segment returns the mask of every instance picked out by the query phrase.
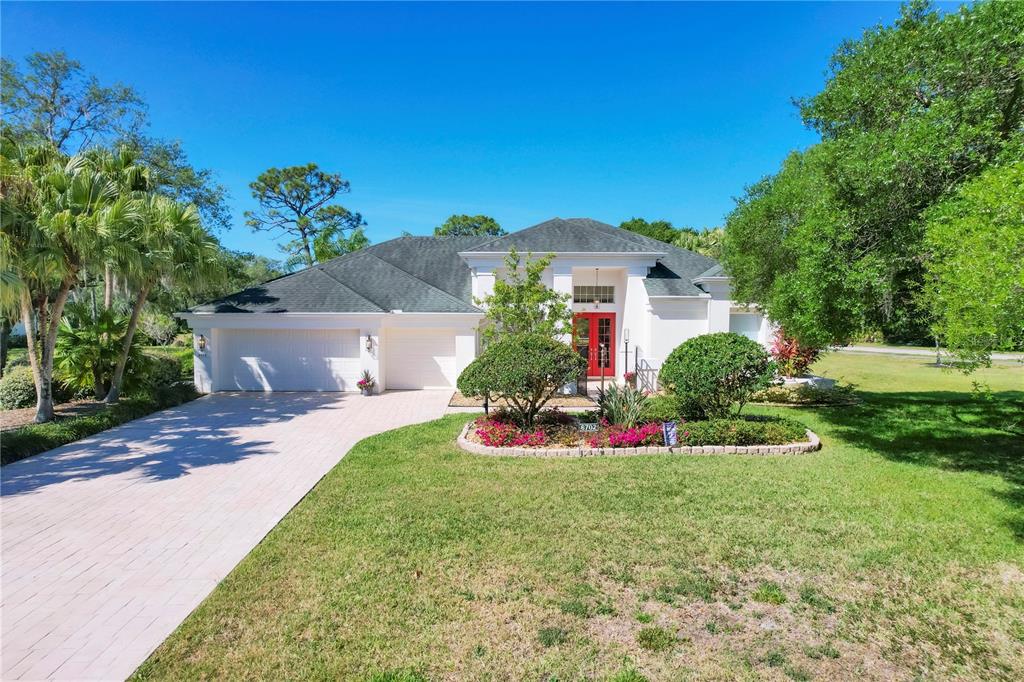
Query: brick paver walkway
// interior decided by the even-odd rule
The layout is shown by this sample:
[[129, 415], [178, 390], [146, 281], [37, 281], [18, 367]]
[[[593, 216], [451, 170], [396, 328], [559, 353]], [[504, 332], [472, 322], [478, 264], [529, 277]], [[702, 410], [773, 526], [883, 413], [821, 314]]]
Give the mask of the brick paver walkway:
[[124, 679], [143, 661], [318, 480], [360, 439], [385, 430], [442, 416], [451, 392], [410, 390], [366, 398], [353, 394], [217, 394], [144, 418], [78, 442], [2, 468], [0, 587], [1, 679]]

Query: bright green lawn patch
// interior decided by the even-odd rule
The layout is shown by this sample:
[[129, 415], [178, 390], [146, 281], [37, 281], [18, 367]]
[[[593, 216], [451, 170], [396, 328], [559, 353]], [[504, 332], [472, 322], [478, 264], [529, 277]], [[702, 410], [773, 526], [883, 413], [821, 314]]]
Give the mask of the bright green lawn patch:
[[[464, 414], [364, 440], [288, 515], [136, 673], [139, 679], [366, 678], [410, 669], [428, 679], [608, 679], [626, 669], [653, 680], [691, 677], [744, 678], [785, 675], [795, 679], [951, 677], [1015, 679], [1024, 674], [1024, 438], [994, 427], [1024, 407], [1024, 368], [998, 368], [980, 373], [1000, 398], [995, 408], [983, 408], [969, 394], [972, 379], [925, 366], [919, 359], [834, 354], [817, 364], [817, 372], [857, 384], [862, 403], [851, 407], [751, 409], [760, 414], [795, 415], [823, 438], [824, 450], [801, 456], [643, 456], [624, 458], [548, 459], [476, 457], [454, 446]], [[676, 642], [666, 651], [644, 648], [637, 639], [644, 627], [672, 632]], [[755, 591], [769, 581], [790, 598], [781, 604], [754, 600]]]

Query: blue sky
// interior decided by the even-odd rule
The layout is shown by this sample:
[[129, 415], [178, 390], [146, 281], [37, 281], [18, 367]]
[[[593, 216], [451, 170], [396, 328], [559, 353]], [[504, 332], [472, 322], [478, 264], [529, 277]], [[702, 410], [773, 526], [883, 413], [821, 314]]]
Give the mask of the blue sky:
[[341, 203], [365, 216], [371, 241], [380, 242], [404, 231], [425, 235], [452, 213], [489, 213], [510, 231], [553, 217], [587, 216], [615, 224], [634, 215], [700, 227], [720, 224], [744, 186], [775, 170], [787, 152], [817, 141], [803, 126], [790, 99], [820, 90], [829, 56], [840, 41], [899, 14], [895, 3], [482, 4], [172, 3], [5, 3], [2, 7], [2, 53], [16, 60], [33, 51], [65, 50], [104, 82], [121, 81], [137, 88], [150, 105], [151, 135], [181, 140], [196, 166], [211, 168], [230, 192], [236, 227], [220, 236], [227, 246], [280, 257], [267, 234], [252, 234], [240, 217], [252, 205], [247, 184], [267, 167], [313, 162], [349, 178], [353, 190]]

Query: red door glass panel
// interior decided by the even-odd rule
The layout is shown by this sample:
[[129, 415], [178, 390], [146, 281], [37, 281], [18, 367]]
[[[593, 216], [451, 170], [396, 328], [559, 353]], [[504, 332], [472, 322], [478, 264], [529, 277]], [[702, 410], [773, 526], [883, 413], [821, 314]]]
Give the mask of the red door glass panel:
[[579, 313], [575, 316], [574, 325], [574, 348], [588, 359], [588, 376], [602, 376], [611, 377], [615, 375], [615, 357], [614, 340], [615, 336], [614, 313]]

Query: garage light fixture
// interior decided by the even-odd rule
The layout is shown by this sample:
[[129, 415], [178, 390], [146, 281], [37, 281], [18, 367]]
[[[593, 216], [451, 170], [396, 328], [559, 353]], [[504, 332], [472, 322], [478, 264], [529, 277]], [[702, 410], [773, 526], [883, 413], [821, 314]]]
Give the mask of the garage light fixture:
[[373, 343], [371, 334], [367, 334], [365, 342], [365, 347], [367, 351], [371, 351], [372, 349]]
[[201, 352], [205, 351], [207, 344], [207, 339], [203, 334], [199, 334], [197, 340], [197, 346], [199, 351]]

